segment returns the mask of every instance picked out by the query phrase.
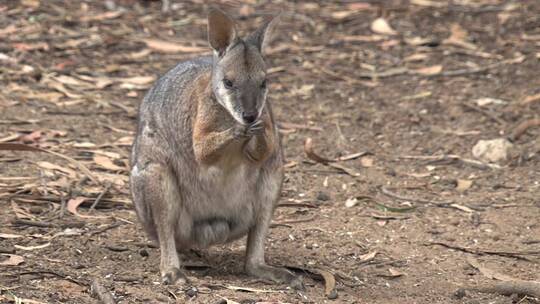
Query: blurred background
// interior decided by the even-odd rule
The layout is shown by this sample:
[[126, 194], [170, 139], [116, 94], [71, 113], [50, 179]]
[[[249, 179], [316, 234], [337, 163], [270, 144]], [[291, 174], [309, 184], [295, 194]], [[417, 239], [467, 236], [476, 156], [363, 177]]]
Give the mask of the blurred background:
[[[0, 303], [96, 303], [88, 287], [96, 280], [121, 303], [301, 303], [464, 303], [539, 303], [540, 290], [481, 293], [467, 289], [520, 280], [539, 281], [540, 225], [540, 2], [536, 0], [240, 1], [173, 1], [110, 0], [100, 1], [14, 0], [0, 3]], [[211, 6], [219, 7], [238, 20], [240, 32], [246, 34], [271, 15], [282, 12], [282, 23], [268, 53], [270, 96], [283, 140], [287, 162], [283, 195], [268, 242], [267, 259], [271, 264], [284, 265], [306, 276], [306, 291], [297, 292], [246, 277], [242, 272], [243, 241], [186, 255], [190, 286], [157, 286], [159, 251], [148, 243], [138, 224], [129, 195], [128, 175], [129, 153], [135, 130], [138, 104], [156, 79], [182, 60], [210, 54], [206, 38], [206, 13]]]

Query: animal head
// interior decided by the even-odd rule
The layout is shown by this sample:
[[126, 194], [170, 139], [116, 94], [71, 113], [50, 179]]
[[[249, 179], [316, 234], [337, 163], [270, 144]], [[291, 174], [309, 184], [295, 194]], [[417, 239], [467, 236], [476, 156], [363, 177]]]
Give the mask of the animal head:
[[263, 55], [275, 27], [279, 20], [279, 16], [267, 21], [254, 32], [243, 39], [238, 36], [234, 22], [227, 14], [217, 9], [212, 9], [208, 16], [208, 41], [214, 52], [212, 75], [212, 87], [213, 93], [217, 100], [239, 124], [248, 125], [258, 120], [265, 105], [267, 90], [267, 82], [266, 67]]

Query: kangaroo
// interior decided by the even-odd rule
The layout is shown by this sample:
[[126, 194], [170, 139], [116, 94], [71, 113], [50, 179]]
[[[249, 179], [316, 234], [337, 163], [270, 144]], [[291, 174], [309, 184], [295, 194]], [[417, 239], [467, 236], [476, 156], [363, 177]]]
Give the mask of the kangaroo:
[[279, 283], [287, 283], [294, 287], [302, 288], [302, 278], [285, 269], [270, 266], [265, 263], [264, 245], [273, 213], [279, 199], [284, 174], [282, 148], [270, 105], [266, 99], [267, 93], [266, 67], [263, 54], [279, 18], [274, 18], [243, 39], [238, 36], [234, 21], [222, 11], [213, 8], [208, 15], [208, 40], [214, 55], [180, 63], [159, 79], [146, 95], [139, 108], [138, 127], [132, 151], [130, 180], [132, 196], [138, 218], [150, 238], [158, 242], [161, 254], [160, 269], [163, 284], [186, 283], [188, 279], [182, 269], [177, 251], [226, 243], [248, 235], [244, 268], [249, 275]]

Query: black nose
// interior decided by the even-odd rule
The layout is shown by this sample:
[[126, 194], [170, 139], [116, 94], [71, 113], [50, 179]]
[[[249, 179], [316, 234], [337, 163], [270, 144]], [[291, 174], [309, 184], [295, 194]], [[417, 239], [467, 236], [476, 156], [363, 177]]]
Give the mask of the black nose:
[[244, 112], [242, 115], [243, 120], [247, 123], [250, 124], [254, 122], [256, 120], [257, 116], [255, 113], [248, 113]]

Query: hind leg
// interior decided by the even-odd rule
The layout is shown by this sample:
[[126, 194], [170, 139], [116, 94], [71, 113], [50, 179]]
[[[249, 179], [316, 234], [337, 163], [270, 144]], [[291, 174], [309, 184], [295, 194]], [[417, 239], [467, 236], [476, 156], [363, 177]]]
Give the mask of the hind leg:
[[182, 210], [181, 198], [175, 176], [167, 167], [157, 163], [149, 163], [143, 168], [138, 168], [137, 174], [132, 174], [132, 183], [134, 199], [138, 214], [143, 224], [150, 232], [150, 237], [154, 231], [158, 241], [161, 255], [160, 264], [160, 270], [163, 284], [186, 283], [188, 278], [181, 270], [175, 238], [179, 221], [190, 222]]
[[263, 189], [260, 189], [260, 194], [257, 198], [259, 207], [256, 217], [254, 226], [249, 230], [246, 251], [245, 270], [248, 274], [256, 277], [273, 281], [279, 283], [285, 283], [296, 289], [303, 289], [302, 277], [296, 276], [285, 268], [275, 267], [266, 264], [264, 251], [265, 243], [274, 209], [279, 199], [281, 180], [275, 176], [268, 176], [263, 184]]

